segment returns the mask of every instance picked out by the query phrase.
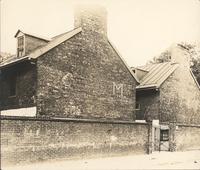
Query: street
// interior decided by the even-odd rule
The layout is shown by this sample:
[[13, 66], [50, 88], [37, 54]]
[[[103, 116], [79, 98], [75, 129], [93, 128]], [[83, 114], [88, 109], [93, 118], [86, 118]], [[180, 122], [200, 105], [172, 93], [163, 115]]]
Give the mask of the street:
[[1, 168], [4, 170], [60, 170], [121, 170], [144, 169], [200, 169], [200, 150], [194, 150], [196, 151], [176, 152], [156, 152], [152, 154], [148, 155], [132, 155], [116, 157], [108, 157], [95, 159], [73, 160], [66, 160], [52, 161], [37, 163], [26, 165], [3, 167]]

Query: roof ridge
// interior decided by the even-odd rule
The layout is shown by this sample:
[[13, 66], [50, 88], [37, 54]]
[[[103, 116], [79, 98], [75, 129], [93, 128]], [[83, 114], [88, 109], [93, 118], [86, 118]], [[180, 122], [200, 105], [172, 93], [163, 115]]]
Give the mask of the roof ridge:
[[72, 31], [77, 29], [77, 28], [81, 28], [79, 27], [75, 28], [73, 29], [62, 33], [52, 37], [52, 40], [59, 37]]
[[65, 41], [69, 39], [83, 30], [81, 29], [83, 28], [79, 27], [77, 28], [72, 30], [68, 32], [67, 32], [61, 36], [60, 36], [56, 38], [55, 38], [44, 46], [36, 50], [29, 54], [29, 58], [33, 58], [33, 59], [37, 58], [43, 54], [47, 52], [51, 49], [55, 47]]
[[21, 29], [19, 29], [15, 35], [14, 37], [16, 37], [20, 31], [21, 32], [24, 34], [29, 35], [33, 37], [41, 39], [47, 41], [51, 41], [51, 38], [50, 38], [40, 35], [33, 33], [27, 32]]
[[136, 68], [132, 67], [131, 68], [131, 69], [135, 69], [147, 72], [150, 72], [147, 70], [142, 68], [134, 67]]
[[169, 63], [173, 63], [170, 61], [165, 61], [167, 62], [154, 63], [148, 63], [144, 65], [135, 67], [136, 68], [146, 70], [148, 71], [148, 69], [142, 67], [147, 67], [160, 64]]

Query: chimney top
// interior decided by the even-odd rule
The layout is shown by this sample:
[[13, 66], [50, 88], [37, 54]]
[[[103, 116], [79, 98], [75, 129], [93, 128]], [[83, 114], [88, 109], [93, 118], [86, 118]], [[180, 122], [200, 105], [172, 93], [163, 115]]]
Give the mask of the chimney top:
[[75, 7], [74, 22], [74, 27], [82, 27], [83, 32], [88, 33], [94, 32], [103, 35], [107, 35], [107, 12], [104, 6], [93, 4], [83, 4]]
[[180, 44], [173, 44], [170, 49], [172, 50], [170, 50], [171, 52], [171, 61], [175, 63], [179, 63], [181, 65], [185, 67], [188, 67], [189, 69], [190, 65], [190, 56], [189, 49], [188, 49], [184, 46]]

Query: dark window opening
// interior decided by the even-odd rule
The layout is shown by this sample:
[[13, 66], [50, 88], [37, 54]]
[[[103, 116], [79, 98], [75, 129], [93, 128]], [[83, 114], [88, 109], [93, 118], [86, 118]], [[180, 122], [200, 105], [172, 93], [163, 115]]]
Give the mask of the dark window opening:
[[161, 130], [160, 133], [160, 141], [169, 141], [169, 130], [168, 129], [166, 130]]
[[18, 38], [18, 47], [23, 47], [24, 43], [24, 38], [25, 37], [21, 36], [19, 37]]
[[138, 103], [136, 103], [136, 110], [140, 110], [140, 104]]
[[11, 97], [12, 96], [16, 96], [16, 76], [14, 75], [10, 77], [9, 82], [9, 96]]
[[24, 38], [25, 37], [21, 36], [19, 37], [18, 38], [18, 44], [17, 53], [18, 57], [23, 55], [24, 47]]

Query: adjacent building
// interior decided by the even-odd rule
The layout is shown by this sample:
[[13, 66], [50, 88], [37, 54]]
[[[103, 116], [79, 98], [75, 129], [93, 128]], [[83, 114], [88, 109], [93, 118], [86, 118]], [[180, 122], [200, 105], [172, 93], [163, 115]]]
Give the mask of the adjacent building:
[[133, 70], [137, 76], [141, 84], [137, 86], [137, 93], [136, 97], [137, 101], [137, 119], [153, 120], [156, 119], [161, 121], [159, 122], [175, 122], [189, 124], [198, 124], [200, 121], [200, 87], [193, 74], [190, 68], [190, 55], [188, 51], [184, 46], [179, 44], [173, 45], [170, 49], [171, 55], [170, 62], [167, 62], [155, 64], [150, 64], [136, 68], [133, 68]]
[[180, 44], [175, 44], [170, 49], [171, 56], [170, 54], [169, 62], [160, 63], [156, 64], [150, 64], [136, 68], [132, 68], [139, 80], [140, 84], [136, 88], [136, 108], [137, 110], [136, 119], [150, 121], [152, 121], [153, 126], [152, 131], [152, 150], [170, 150], [172, 151], [177, 150], [194, 149], [199, 148], [199, 144], [200, 140], [199, 136], [200, 110], [200, 87], [192, 72], [190, 68], [190, 55], [188, 49], [184, 46]]

